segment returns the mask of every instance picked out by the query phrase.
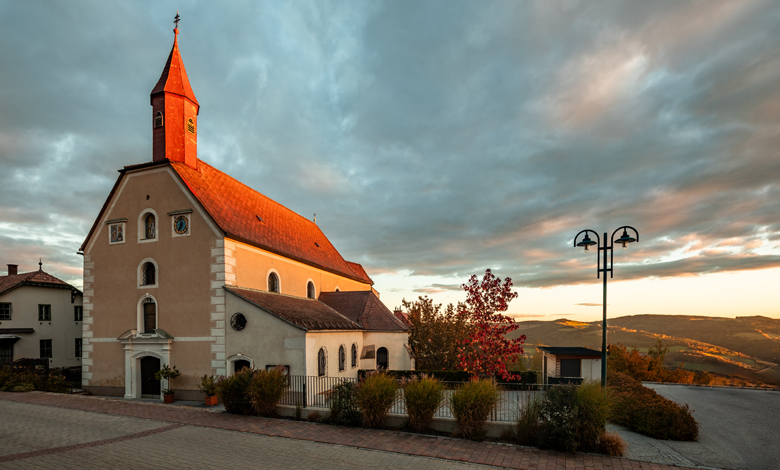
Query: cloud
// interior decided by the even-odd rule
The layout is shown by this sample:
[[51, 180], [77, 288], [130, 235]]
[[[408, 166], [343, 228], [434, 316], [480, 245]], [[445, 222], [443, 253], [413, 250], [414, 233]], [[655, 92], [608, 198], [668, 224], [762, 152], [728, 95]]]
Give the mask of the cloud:
[[600, 307], [604, 305], [601, 303], [577, 303], [573, 305], [581, 306], [585, 306], [592, 307], [598, 306]]
[[[537, 288], [594, 282], [595, 260], [572, 248], [572, 238], [580, 229], [611, 230], [628, 223], [640, 230], [640, 242], [616, 255], [615, 279], [692, 276], [715, 272], [756, 270], [779, 266], [780, 212], [780, 91], [780, 35], [780, 6], [761, 2], [671, 3], [525, 4], [447, 0], [426, 2], [396, 1], [364, 3], [320, 2], [283, 4], [270, 1], [238, 6], [201, 2], [182, 11], [179, 43], [193, 89], [201, 104], [199, 141], [200, 157], [308, 218], [316, 212], [319, 225], [346, 258], [362, 263], [371, 274], [406, 273], [464, 280], [491, 267], [521, 286]], [[34, 266], [39, 252], [51, 259], [52, 273], [75, 280], [82, 261], [75, 253], [117, 177], [116, 169], [151, 159], [149, 95], [171, 48], [170, 13], [178, 7], [172, 2], [114, 5], [76, 1], [67, 5], [5, 2], [0, 17], [0, 161], [3, 171], [0, 257]], [[438, 293], [459, 291], [459, 284], [408, 285], [407, 292]]]

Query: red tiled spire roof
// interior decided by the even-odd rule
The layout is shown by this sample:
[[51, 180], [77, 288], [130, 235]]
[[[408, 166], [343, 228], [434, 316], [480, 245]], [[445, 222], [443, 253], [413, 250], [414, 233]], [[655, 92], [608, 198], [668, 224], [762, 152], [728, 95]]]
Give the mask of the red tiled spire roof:
[[0, 295], [23, 285], [27, 285], [58, 288], [66, 288], [80, 292], [76, 288], [65, 282], [41, 270], [13, 275], [0, 276]]
[[155, 95], [166, 92], [176, 94], [185, 97], [199, 107], [198, 102], [190, 85], [186, 71], [179, 51], [178, 42], [178, 29], [174, 29], [175, 37], [172, 49], [166, 64], [160, 78], [151, 93], [151, 100]]
[[181, 162], [171, 161], [169, 163], [227, 237], [365, 283], [374, 284], [359, 264], [346, 262], [316, 224], [202, 161], [197, 160], [197, 170]]

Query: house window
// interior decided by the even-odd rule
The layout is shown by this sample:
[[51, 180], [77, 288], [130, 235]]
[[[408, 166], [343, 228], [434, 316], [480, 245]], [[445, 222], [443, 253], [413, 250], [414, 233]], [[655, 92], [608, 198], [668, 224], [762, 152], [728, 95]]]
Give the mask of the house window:
[[339, 348], [338, 359], [339, 367], [339, 371], [344, 371], [346, 363], [345, 348], [342, 344]]
[[189, 118], [187, 122], [187, 129], [191, 134], [195, 134], [195, 125], [193, 119]]
[[124, 223], [120, 223], [116, 224], [109, 224], [109, 244], [115, 244], [124, 243]]
[[156, 269], [154, 264], [150, 262], [146, 262], [142, 267], [141, 280], [141, 285], [145, 286], [154, 285], [156, 284]]
[[319, 349], [318, 356], [318, 376], [325, 376], [327, 373], [327, 354], [324, 347]]
[[311, 299], [315, 299], [316, 297], [316, 290], [313, 282], [309, 281], [307, 284], [307, 297]]
[[156, 222], [154, 214], [148, 214], [144, 219], [144, 239], [154, 239], [156, 231]]
[[40, 341], [40, 358], [52, 358], [52, 339], [45, 339]]
[[153, 331], [157, 328], [156, 309], [156, 305], [153, 299], [147, 298], [143, 304], [143, 317], [144, 321], [143, 325], [145, 334], [150, 334], [155, 332]]
[[83, 321], [83, 307], [81, 306], [74, 306], [74, 321], [79, 322]]
[[0, 303], [0, 320], [11, 320], [11, 308], [12, 304], [10, 303]]
[[158, 111], [155, 116], [154, 121], [154, 128], [158, 128], [163, 127], [163, 113]]
[[7, 340], [0, 340], [0, 365], [10, 365], [13, 361], [13, 349], [14, 341], [5, 339]]
[[278, 275], [274, 272], [271, 272], [268, 276], [268, 291], [271, 292], [280, 293], [279, 279]]
[[377, 350], [376, 358], [377, 370], [387, 370], [389, 365], [388, 351], [386, 347], [382, 347]]
[[351, 367], [353, 368], [357, 367], [357, 356], [358, 358], [357, 349], [357, 345], [353, 343], [351, 350]]
[[77, 358], [81, 358], [82, 356], [82, 338], [76, 338], [75, 341], [75, 357]]
[[47, 305], [39, 304], [38, 307], [38, 320], [41, 321], [51, 321], [51, 305]]

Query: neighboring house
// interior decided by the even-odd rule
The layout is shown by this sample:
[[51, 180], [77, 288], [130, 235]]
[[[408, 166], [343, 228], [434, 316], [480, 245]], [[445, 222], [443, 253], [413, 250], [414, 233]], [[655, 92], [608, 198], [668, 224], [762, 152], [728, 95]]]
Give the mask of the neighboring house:
[[543, 371], [544, 383], [559, 383], [576, 379], [601, 381], [601, 352], [583, 347], [537, 347], [543, 356]]
[[276, 365], [287, 366], [292, 375], [356, 376], [358, 368], [410, 369], [412, 362], [408, 349], [408, 328], [380, 302], [372, 281], [360, 264], [345, 261], [314, 222], [302, 217], [197, 158], [197, 119], [199, 108], [180, 56], [176, 38], [160, 79], [151, 94], [153, 162], [124, 167], [81, 248], [84, 258], [84, 388], [96, 394], [131, 397], [160, 396], [160, 384], [153, 376], [162, 364], [174, 364], [183, 374], [171, 384], [181, 398], [196, 397], [201, 375], [229, 375], [245, 366], [260, 369]]
[[0, 277], [0, 365], [7, 364], [21, 358], [49, 358], [50, 367], [80, 366], [82, 351], [82, 293], [74, 287], [42, 270], [42, 264], [39, 262], [39, 270], [25, 273], [18, 273], [18, 264], [8, 264], [8, 274]]

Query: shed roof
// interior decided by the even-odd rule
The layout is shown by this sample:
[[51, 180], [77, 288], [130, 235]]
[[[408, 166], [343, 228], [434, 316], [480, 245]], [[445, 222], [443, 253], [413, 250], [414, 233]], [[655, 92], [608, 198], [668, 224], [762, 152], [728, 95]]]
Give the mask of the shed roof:
[[543, 347], [538, 347], [538, 349], [542, 350], [551, 354], [558, 355], [569, 355], [573, 356], [594, 357], [601, 357], [602, 353], [599, 351], [587, 348], [581, 347], [549, 347], [545, 346]]

